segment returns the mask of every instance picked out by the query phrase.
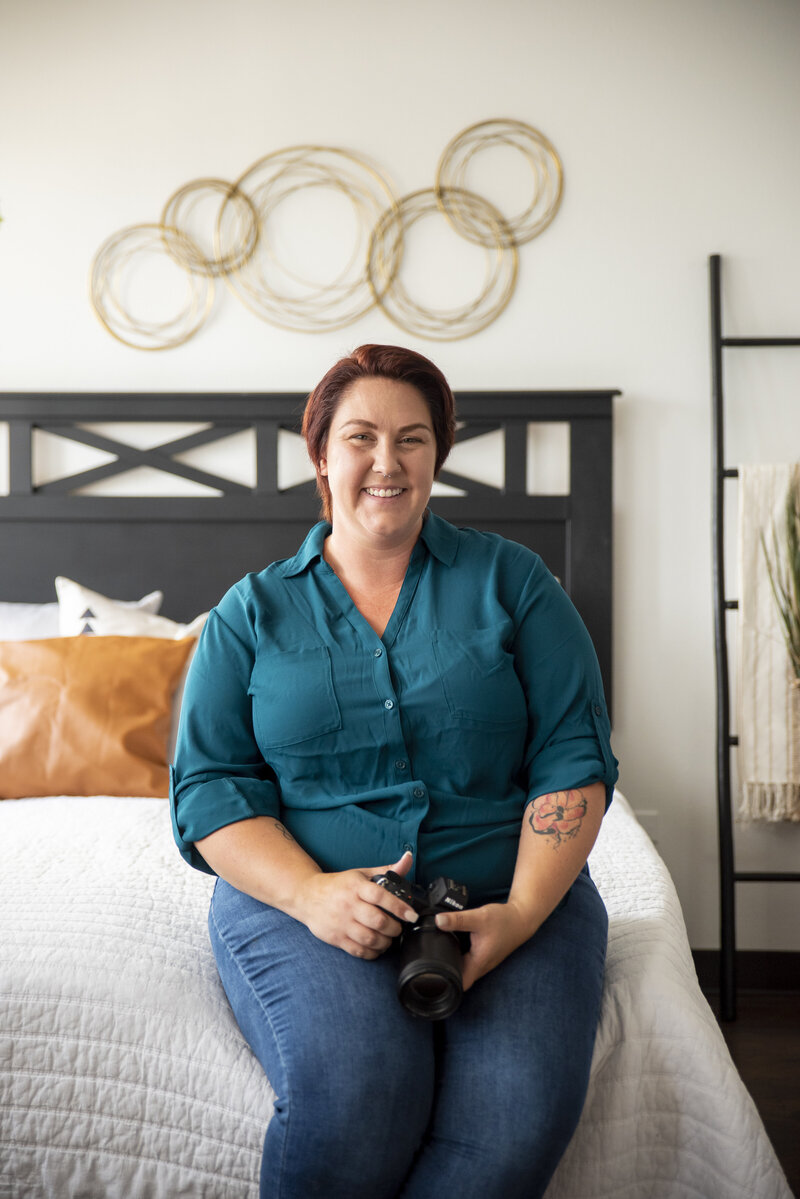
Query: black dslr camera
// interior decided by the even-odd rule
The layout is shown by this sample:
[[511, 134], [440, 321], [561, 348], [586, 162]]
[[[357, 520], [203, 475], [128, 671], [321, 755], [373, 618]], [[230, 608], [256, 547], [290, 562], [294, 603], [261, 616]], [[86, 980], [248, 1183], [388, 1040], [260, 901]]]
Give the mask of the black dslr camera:
[[401, 935], [400, 960], [397, 983], [398, 997], [406, 1009], [414, 1015], [432, 1020], [444, 1019], [458, 1009], [462, 996], [461, 956], [469, 947], [469, 934], [444, 931], [435, 926], [436, 913], [465, 910], [468, 900], [467, 887], [440, 876], [426, 889], [408, 881], [391, 870], [384, 874], [372, 876], [372, 880], [409, 904], [419, 915], [415, 922], [405, 924]]

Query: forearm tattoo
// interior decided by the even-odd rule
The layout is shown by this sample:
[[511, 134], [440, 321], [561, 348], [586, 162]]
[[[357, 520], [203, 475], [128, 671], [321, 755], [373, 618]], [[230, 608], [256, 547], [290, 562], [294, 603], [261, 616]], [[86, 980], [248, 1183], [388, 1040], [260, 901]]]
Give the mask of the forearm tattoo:
[[281, 832], [284, 838], [289, 841], [294, 841], [293, 837], [285, 827], [279, 821], [275, 820], [274, 822], [274, 826], [277, 830]]
[[587, 800], [581, 790], [568, 790], [544, 795], [537, 798], [530, 806], [528, 820], [535, 835], [552, 838], [552, 844], [556, 847], [564, 841], [572, 839], [578, 835], [587, 809]]

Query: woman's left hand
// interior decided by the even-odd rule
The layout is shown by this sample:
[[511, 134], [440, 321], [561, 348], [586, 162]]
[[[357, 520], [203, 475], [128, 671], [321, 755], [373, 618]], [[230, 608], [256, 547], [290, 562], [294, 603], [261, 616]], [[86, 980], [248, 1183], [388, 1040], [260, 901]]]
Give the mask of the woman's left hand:
[[436, 919], [437, 927], [449, 931], [470, 932], [470, 949], [464, 956], [462, 962], [463, 990], [467, 990], [480, 978], [498, 965], [520, 945], [530, 938], [535, 930], [531, 925], [530, 916], [526, 916], [511, 900], [504, 903], [493, 903], [460, 912], [450, 912], [437, 915]]

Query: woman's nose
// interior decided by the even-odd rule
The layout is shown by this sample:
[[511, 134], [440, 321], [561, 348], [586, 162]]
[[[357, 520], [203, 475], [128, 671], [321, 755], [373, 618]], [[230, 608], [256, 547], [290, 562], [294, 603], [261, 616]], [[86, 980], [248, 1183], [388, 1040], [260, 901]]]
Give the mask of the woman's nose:
[[379, 442], [376, 448], [373, 460], [373, 467], [376, 472], [382, 475], [388, 475], [399, 471], [399, 464], [396, 452], [393, 443], [387, 442]]

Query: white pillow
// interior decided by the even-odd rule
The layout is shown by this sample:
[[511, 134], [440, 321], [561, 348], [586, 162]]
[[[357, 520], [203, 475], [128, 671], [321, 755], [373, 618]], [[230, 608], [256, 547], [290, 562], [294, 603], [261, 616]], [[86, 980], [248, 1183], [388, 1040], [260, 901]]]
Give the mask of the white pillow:
[[[159, 611], [163, 598], [163, 591], [154, 591], [135, 601], [118, 601], [105, 596], [62, 576], [58, 576], [55, 580], [59, 614], [59, 630], [61, 636], [73, 636], [85, 632], [97, 631], [93, 626], [97, 620], [104, 620], [117, 614], [132, 615], [153, 615]], [[145, 633], [137, 634], [132, 630], [131, 635], [159, 635]]]
[[[105, 598], [66, 578], [57, 577], [56, 588], [59, 599], [61, 632], [66, 636], [83, 634], [149, 637], [172, 639], [198, 638], [208, 616], [208, 612], [203, 613], [187, 624], [182, 624], [144, 610], [131, 608]], [[168, 746], [168, 761], [173, 757], [182, 700], [187, 673], [194, 654], [192, 650], [173, 696], [171, 730]]]
[[[58, 602], [40, 603], [10, 602], [1, 601], [0, 606], [0, 641], [36, 640], [54, 638], [64, 635], [61, 626], [62, 608]], [[163, 600], [163, 592], [155, 591], [136, 601], [113, 601], [76, 584], [70, 585], [82, 592], [82, 599], [88, 603], [89, 597], [97, 605], [112, 605], [154, 613], [158, 612]], [[76, 594], [75, 604], [80, 604], [83, 600]], [[62, 580], [66, 584], [70, 584], [70, 580]]]
[[56, 602], [40, 604], [19, 602], [0, 602], [0, 641], [12, 641], [59, 638], [59, 606]]

